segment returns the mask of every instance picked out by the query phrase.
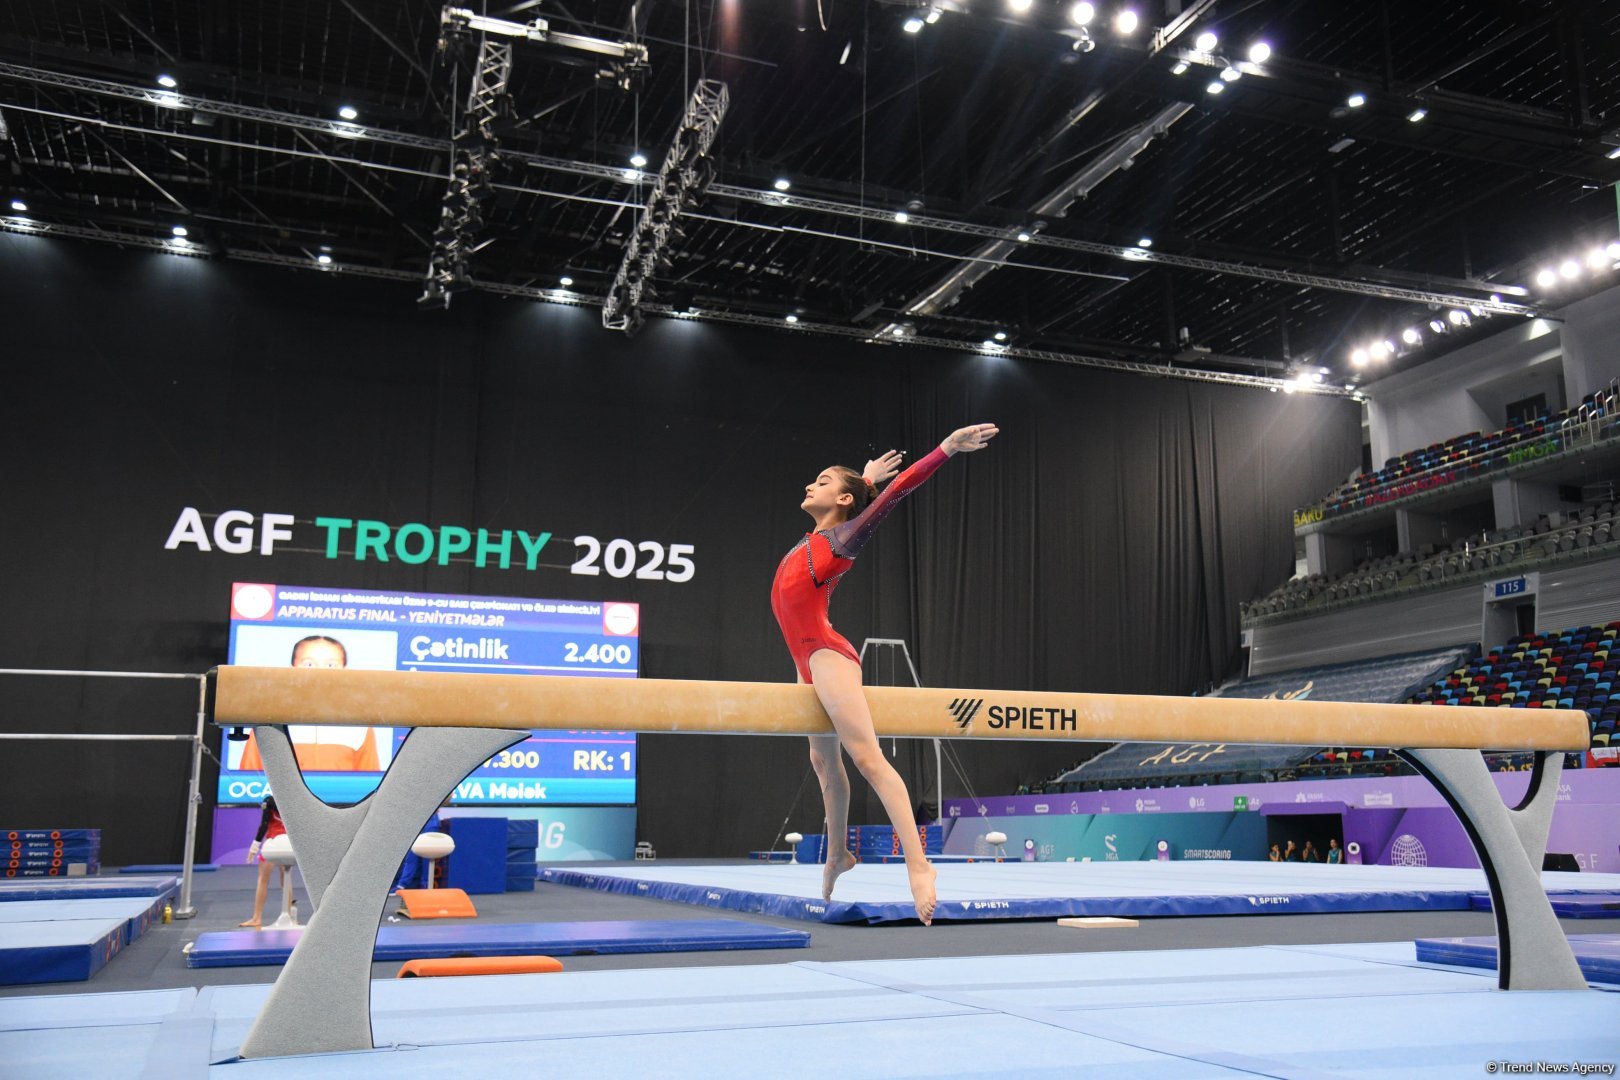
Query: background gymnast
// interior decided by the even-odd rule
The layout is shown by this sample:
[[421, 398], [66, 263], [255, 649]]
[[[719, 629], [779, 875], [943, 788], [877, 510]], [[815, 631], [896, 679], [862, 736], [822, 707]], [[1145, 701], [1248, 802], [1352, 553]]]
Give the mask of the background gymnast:
[[918, 918], [928, 926], [936, 907], [935, 870], [927, 861], [904, 782], [882, 752], [862, 687], [862, 671], [856, 651], [830, 624], [827, 605], [836, 582], [846, 573], [883, 518], [952, 455], [981, 449], [999, 432], [995, 424], [978, 424], [956, 430], [928, 455], [913, 464], [879, 495], [876, 488], [899, 469], [901, 454], [892, 450], [868, 463], [862, 473], [841, 465], [828, 468], [808, 486], [801, 507], [814, 518], [817, 527], [784, 556], [776, 571], [772, 589], [772, 606], [802, 683], [812, 683], [836, 733], [810, 737], [810, 757], [822, 789], [827, 826], [827, 853], [823, 885], [823, 899], [830, 899], [836, 879], [858, 861], [846, 844], [850, 783], [839, 752], [840, 744], [882, 801], [901, 844]]

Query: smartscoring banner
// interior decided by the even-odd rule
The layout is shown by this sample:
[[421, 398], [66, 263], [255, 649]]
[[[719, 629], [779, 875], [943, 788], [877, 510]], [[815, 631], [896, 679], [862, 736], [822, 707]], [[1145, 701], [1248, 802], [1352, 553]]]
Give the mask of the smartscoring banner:
[[[639, 608], [637, 604], [392, 592], [236, 582], [232, 592], [229, 653], [230, 664], [634, 678], [639, 672]], [[452, 798], [458, 804], [634, 804], [636, 747], [634, 733], [546, 731], [494, 756], [458, 786]], [[312, 792], [330, 803], [352, 803], [373, 792], [409, 729], [293, 725], [290, 730], [298, 758]], [[220, 774], [218, 800], [221, 805], [260, 802], [267, 790], [256, 739], [226, 741], [225, 767]]]

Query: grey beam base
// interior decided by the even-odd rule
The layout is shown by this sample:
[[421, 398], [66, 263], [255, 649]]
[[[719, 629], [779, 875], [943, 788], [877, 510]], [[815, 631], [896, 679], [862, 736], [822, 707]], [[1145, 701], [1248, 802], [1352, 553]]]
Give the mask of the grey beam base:
[[1589, 989], [1543, 888], [1541, 873], [1564, 757], [1561, 751], [1536, 751], [1528, 790], [1517, 808], [1505, 806], [1479, 751], [1460, 749], [1404, 749], [1397, 752], [1431, 781], [1457, 814], [1473, 844], [1487, 878], [1498, 937], [1498, 986], [1504, 990]]
[[239, 1050], [242, 1059], [369, 1049], [373, 1046], [369, 997], [372, 959], [379, 920], [400, 864], [430, 815], [465, 776], [493, 755], [527, 737], [525, 731], [420, 727], [409, 732], [376, 791], [364, 801], [342, 810], [329, 806], [308, 791], [284, 727], [260, 726], [255, 729], [264, 766], [315, 910]]

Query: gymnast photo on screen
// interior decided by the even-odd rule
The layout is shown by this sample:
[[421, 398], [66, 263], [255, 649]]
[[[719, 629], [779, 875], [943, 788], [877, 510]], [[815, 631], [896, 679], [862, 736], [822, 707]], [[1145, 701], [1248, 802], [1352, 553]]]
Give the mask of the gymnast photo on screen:
[[775, 572], [771, 593], [772, 607], [802, 683], [812, 684], [836, 734], [810, 736], [810, 758], [822, 789], [828, 838], [822, 897], [830, 899], [837, 878], [858, 861], [846, 844], [850, 783], [839, 752], [843, 748], [882, 801], [901, 844], [918, 918], [928, 926], [936, 907], [935, 868], [927, 861], [904, 781], [882, 753], [862, 686], [862, 670], [856, 650], [829, 624], [828, 605], [833, 590], [888, 513], [953, 455], [981, 450], [999, 431], [995, 424], [980, 424], [958, 429], [921, 460], [914, 463], [879, 495], [876, 488], [898, 471], [901, 454], [892, 450], [867, 463], [862, 472], [840, 465], [823, 470], [806, 488], [801, 506], [815, 521], [816, 528], [784, 555]]
[[[289, 734], [298, 764], [302, 770], [317, 772], [376, 772], [382, 769], [374, 727], [291, 725]], [[291, 654], [291, 667], [340, 669], [348, 666], [347, 648], [335, 638], [318, 634], [305, 637], [294, 644]], [[261, 771], [263, 766], [256, 736], [250, 735], [237, 768], [246, 771]]]

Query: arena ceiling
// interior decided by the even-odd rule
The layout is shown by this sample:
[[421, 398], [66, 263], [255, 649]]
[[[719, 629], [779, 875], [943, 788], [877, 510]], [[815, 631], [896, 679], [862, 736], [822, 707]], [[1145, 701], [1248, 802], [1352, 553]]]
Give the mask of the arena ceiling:
[[[711, 152], [712, 184], [681, 216], [644, 300], [646, 310], [886, 341], [941, 344], [1187, 376], [1243, 380], [1322, 374], [1308, 389], [1336, 392], [1609, 285], [1620, 257], [1614, 185], [1620, 177], [1620, 5], [1562, 0], [1419, 4], [1380, 0], [1140, 0], [1133, 32], [1118, 28], [1126, 3], [1098, 2], [1086, 27], [1066, 0], [838, 0], [502, 0], [476, 10], [506, 24], [546, 19], [546, 41], [517, 40], [498, 120], [499, 155], [465, 268], [476, 287], [572, 304], [606, 296], [697, 81], [724, 82], [730, 100]], [[401, 307], [416, 304], [434, 245], [478, 49], [440, 50], [443, 6], [428, 0], [14, 0], [0, 7], [0, 228], [398, 280]], [[646, 47], [644, 70], [566, 44], [564, 34]], [[1272, 54], [1255, 63], [1248, 50], [1264, 40]]]

